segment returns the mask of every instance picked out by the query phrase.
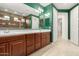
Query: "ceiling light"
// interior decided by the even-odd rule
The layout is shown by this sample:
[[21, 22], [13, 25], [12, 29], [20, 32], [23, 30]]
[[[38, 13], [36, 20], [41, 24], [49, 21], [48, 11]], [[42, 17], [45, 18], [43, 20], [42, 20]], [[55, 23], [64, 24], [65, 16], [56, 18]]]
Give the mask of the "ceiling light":
[[10, 20], [10, 17], [8, 16], [4, 16], [4, 19], [2, 20]]

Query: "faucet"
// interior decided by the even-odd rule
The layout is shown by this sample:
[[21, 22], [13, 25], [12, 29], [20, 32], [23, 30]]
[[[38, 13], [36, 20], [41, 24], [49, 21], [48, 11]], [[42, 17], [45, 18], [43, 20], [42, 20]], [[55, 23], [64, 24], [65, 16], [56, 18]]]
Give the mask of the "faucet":
[[10, 32], [8, 28], [3, 32], [5, 33], [9, 33]]

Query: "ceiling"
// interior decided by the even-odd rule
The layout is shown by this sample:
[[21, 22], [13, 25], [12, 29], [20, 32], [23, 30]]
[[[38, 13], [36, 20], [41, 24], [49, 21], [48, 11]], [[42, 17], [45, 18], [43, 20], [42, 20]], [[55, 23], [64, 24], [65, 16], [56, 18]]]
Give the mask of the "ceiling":
[[36, 9], [29, 7], [31, 6], [26, 5], [23, 3], [0, 3], [0, 10], [4, 11], [7, 10], [6, 12], [15, 13], [19, 15], [26, 16], [30, 14], [36, 15], [40, 15], [39, 14], [36, 10]]
[[[37, 15], [38, 17], [39, 13], [36, 9], [35, 9], [29, 6], [24, 4], [25, 3], [0, 3], [0, 10], [5, 11], [5, 9], [7, 13], [8, 12], [20, 15], [25, 16], [29, 15], [30, 14]], [[55, 6], [59, 9], [69, 9], [75, 5], [77, 4], [75, 3], [54, 3]], [[40, 6], [41, 4], [44, 8], [45, 7], [51, 3], [40, 3]]]
[[44, 8], [45, 7], [51, 3], [40, 3], [40, 6], [41, 4]]
[[[52, 3], [59, 9], [69, 9], [78, 3]], [[39, 3], [44, 7], [45, 7], [51, 3]]]
[[55, 6], [59, 9], [69, 9], [73, 7], [73, 6], [77, 4], [78, 3], [54, 3]]

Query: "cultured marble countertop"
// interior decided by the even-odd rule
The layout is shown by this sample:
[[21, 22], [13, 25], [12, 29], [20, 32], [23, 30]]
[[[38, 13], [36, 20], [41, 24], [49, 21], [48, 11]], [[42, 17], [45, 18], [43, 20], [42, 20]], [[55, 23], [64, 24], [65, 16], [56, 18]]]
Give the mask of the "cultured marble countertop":
[[38, 33], [43, 32], [51, 32], [51, 30], [49, 29], [43, 29], [35, 30], [29, 29], [26, 29], [22, 30], [0, 30], [0, 37], [9, 36], [17, 35], [26, 34]]

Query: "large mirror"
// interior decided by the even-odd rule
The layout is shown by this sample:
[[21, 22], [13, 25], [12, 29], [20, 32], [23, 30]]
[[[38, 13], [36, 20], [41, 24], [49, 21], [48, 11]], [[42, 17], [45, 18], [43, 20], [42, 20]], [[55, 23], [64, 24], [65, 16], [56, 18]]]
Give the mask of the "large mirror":
[[50, 29], [50, 13], [49, 12], [44, 14], [45, 22], [44, 24], [46, 29]]
[[45, 29], [49, 29], [50, 27], [50, 14], [49, 13], [45, 13], [45, 14], [40, 15], [40, 28]]

